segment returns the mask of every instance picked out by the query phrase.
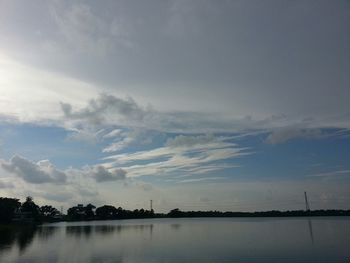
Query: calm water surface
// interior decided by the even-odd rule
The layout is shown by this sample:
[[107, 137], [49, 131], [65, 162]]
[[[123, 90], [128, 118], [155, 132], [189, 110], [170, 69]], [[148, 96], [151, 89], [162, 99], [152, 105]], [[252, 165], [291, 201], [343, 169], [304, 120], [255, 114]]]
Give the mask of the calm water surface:
[[27, 263], [68, 262], [82, 263], [93, 262], [153, 263], [164, 262], [292, 262], [350, 262], [350, 217], [334, 218], [275, 218], [271, 219], [261, 218], [215, 218], [177, 219], [131, 220], [111, 221], [83, 222], [50, 224], [35, 228], [16, 229], [0, 228], [0, 263], [23, 262]]

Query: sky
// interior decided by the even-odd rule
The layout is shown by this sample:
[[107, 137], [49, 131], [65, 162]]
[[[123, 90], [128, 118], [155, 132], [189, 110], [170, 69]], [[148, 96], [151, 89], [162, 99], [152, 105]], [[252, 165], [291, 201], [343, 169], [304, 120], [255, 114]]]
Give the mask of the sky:
[[172, 209], [197, 210], [247, 211], [305, 209], [304, 190], [308, 193], [311, 209], [350, 209], [350, 1], [225, 0], [75, 1], [39, 1], [0, 0], [0, 196], [23, 198], [31, 195], [38, 204], [49, 204], [66, 209], [79, 203], [108, 204], [129, 209], [149, 208], [151, 199], [156, 212], [166, 212]]

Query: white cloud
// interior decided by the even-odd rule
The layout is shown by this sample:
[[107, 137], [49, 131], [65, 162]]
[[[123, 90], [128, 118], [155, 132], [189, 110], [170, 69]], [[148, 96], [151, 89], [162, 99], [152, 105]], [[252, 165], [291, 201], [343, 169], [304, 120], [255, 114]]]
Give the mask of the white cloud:
[[205, 177], [203, 178], [187, 179], [178, 181], [177, 183], [193, 183], [207, 181], [217, 181], [223, 179], [223, 177]]
[[132, 44], [128, 37], [129, 33], [124, 29], [122, 17], [117, 16], [113, 18], [108, 18], [95, 14], [95, 10], [88, 5], [83, 3], [66, 4], [62, 2], [54, 2], [49, 5], [50, 9], [50, 13], [57, 27], [59, 33], [58, 44], [65, 44], [68, 48], [72, 48], [79, 52], [102, 56], [106, 55], [118, 46], [128, 47], [132, 46]]
[[139, 129], [132, 129], [134, 130], [129, 130], [123, 131], [119, 130], [115, 130], [108, 134], [107, 135], [108, 137], [104, 136], [104, 138], [109, 138], [114, 137], [114, 141], [102, 150], [102, 152], [107, 153], [120, 151], [129, 145], [136, 142], [141, 143], [142, 143], [141, 139], [143, 136], [143, 131]]
[[0, 103], [1, 115], [10, 117], [22, 122], [44, 123], [48, 122], [57, 125], [63, 125], [60, 121], [62, 118], [62, 112], [59, 106], [59, 101], [65, 101], [76, 105], [80, 105], [90, 98], [98, 94], [96, 88], [92, 85], [85, 82], [74, 79], [44, 70], [36, 69], [32, 67], [23, 65], [0, 53], [0, 88], [1, 94]]
[[[71, 168], [63, 171], [67, 176], [67, 181], [63, 184], [56, 185], [58, 184], [51, 180], [44, 185], [36, 180], [34, 182], [24, 179], [20, 176], [13, 176], [13, 171], [7, 169], [2, 165], [0, 167], [1, 175], [6, 177], [0, 178], [0, 184], [3, 183], [6, 188], [1, 188], [1, 192], [7, 196], [11, 196], [22, 199], [29, 195], [34, 197], [36, 203], [40, 205], [49, 204], [58, 207], [63, 206], [67, 208], [78, 203], [84, 203], [86, 202], [97, 203], [97, 201], [101, 204], [107, 200], [99, 200], [100, 194], [105, 192], [103, 188], [97, 187], [96, 178], [91, 176], [93, 171], [86, 168], [75, 170]], [[48, 167], [51, 163], [45, 160], [40, 162], [41, 167]], [[5, 161], [0, 161], [3, 165]], [[27, 173], [27, 177], [31, 174]]]
[[[212, 164], [216, 161], [221, 161], [248, 154], [247, 149], [241, 148], [233, 143], [225, 141], [226, 137], [213, 137], [213, 135], [188, 136], [180, 135], [167, 141], [165, 146], [146, 151], [141, 151], [133, 153], [127, 153], [114, 155], [104, 158], [107, 162], [103, 164], [106, 167], [122, 166], [128, 173], [129, 177], [136, 177], [144, 175], [164, 175], [173, 173], [182, 174], [198, 174], [216, 171], [223, 169], [235, 167], [235, 165], [221, 164]], [[137, 164], [140, 160], [144, 164]]]
[[70, 141], [71, 140], [76, 141], [80, 141], [90, 143], [97, 143], [101, 138], [101, 134], [105, 131], [102, 129], [97, 131], [88, 127], [78, 129], [76, 128], [71, 129], [66, 139], [66, 140]]
[[111, 131], [103, 136], [105, 138], [111, 138], [118, 137], [122, 132], [122, 130], [120, 129], [115, 129]]
[[114, 142], [109, 145], [102, 150], [103, 152], [107, 153], [111, 152], [115, 152], [121, 150], [131, 143], [135, 141], [134, 138], [130, 137], [126, 137], [121, 140], [116, 142]]
[[67, 179], [67, 176], [65, 172], [57, 169], [51, 162], [47, 160], [43, 160], [36, 163], [30, 161], [22, 157], [16, 155], [11, 158], [9, 162], [2, 160], [1, 163], [2, 168], [3, 168], [9, 172], [15, 174], [21, 178], [25, 181], [34, 184], [39, 184], [46, 183], [61, 184], [66, 183]]
[[237, 145], [231, 142], [226, 142], [224, 137], [217, 137], [215, 138], [210, 135], [200, 135], [196, 136], [186, 135], [179, 135], [166, 141], [165, 146], [146, 151], [141, 151], [133, 153], [120, 154], [107, 157], [104, 159], [116, 159], [119, 163], [124, 163], [132, 161], [145, 160], [154, 159], [164, 157], [169, 157], [175, 155], [181, 155], [187, 153], [191, 153], [214, 150], [237, 149], [237, 151], [241, 150]]
[[188, 168], [188, 175], [184, 175], [186, 176], [200, 174], [204, 174], [221, 170], [233, 168], [239, 167], [239, 165], [221, 164], [213, 164], [211, 165], [200, 165], [196, 167], [190, 168]]
[[122, 149], [128, 144], [132, 141], [128, 139], [123, 140], [116, 142], [114, 142], [109, 145], [102, 150], [105, 153], [114, 152], [118, 151]]

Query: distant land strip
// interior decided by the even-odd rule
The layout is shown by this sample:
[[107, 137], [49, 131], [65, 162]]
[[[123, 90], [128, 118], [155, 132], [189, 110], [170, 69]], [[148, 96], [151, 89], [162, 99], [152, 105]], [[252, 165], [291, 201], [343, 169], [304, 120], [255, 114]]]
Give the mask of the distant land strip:
[[32, 197], [28, 196], [25, 202], [21, 203], [15, 198], [0, 197], [0, 223], [18, 223], [39, 224], [45, 222], [76, 221], [108, 220], [131, 219], [160, 218], [182, 218], [205, 217], [304, 217], [327, 216], [350, 216], [350, 210], [337, 210], [333, 209], [323, 210], [303, 210], [281, 211], [276, 210], [268, 211], [247, 212], [219, 211], [182, 211], [176, 208], [167, 213], [155, 213], [153, 209], [149, 210], [142, 209], [128, 210], [119, 207], [117, 208], [111, 205], [104, 205], [97, 208], [91, 204], [85, 206], [81, 204], [68, 209], [67, 214], [64, 214], [57, 209], [49, 205], [40, 206], [36, 205]]

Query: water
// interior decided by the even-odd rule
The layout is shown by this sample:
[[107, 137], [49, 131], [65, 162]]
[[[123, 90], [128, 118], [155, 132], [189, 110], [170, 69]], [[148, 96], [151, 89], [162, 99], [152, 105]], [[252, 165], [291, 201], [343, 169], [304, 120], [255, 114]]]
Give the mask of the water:
[[93, 262], [143, 263], [174, 262], [309, 262], [350, 262], [350, 217], [334, 218], [208, 218], [174, 219], [131, 220], [65, 223], [49, 224], [34, 228], [17, 229], [0, 227], [0, 263], [23, 262], [27, 263], [68, 262], [82, 263]]

